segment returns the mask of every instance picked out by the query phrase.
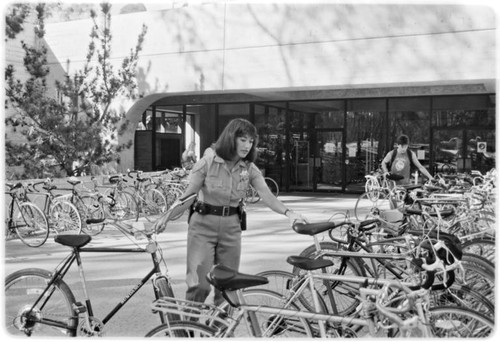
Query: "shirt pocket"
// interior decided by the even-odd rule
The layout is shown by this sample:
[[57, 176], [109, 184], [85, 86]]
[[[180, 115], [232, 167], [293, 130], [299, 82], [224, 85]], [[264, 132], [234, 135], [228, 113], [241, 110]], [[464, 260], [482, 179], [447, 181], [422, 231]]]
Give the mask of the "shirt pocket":
[[223, 180], [216, 176], [208, 176], [206, 179], [205, 183], [208, 189], [211, 190], [221, 190], [225, 188], [225, 186], [223, 182]]

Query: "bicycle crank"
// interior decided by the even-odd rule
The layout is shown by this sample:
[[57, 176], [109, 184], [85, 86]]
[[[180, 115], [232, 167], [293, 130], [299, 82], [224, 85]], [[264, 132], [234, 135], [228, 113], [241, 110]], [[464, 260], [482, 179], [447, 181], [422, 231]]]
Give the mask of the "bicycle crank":
[[87, 320], [80, 320], [78, 331], [80, 332], [80, 336], [89, 337], [102, 337], [104, 334], [104, 326], [102, 322], [96, 318], [94, 317], [90, 317], [89, 320], [89, 324], [87, 324]]

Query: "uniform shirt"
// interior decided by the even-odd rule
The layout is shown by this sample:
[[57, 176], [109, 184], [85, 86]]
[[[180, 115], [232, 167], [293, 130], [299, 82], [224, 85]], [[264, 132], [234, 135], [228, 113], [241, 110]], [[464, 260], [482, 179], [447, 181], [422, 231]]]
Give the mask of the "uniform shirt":
[[392, 164], [390, 172], [393, 174], [395, 174], [403, 176], [404, 178], [396, 182], [398, 184], [409, 184], [410, 182], [410, 169], [411, 167], [407, 152], [406, 151], [402, 153], [397, 153], [397, 154]]
[[254, 180], [258, 177], [263, 177], [261, 172], [254, 163], [241, 160], [236, 164], [232, 170], [229, 170], [224, 160], [220, 157], [216, 155], [209, 155], [203, 157], [196, 163], [191, 171], [190, 178], [190, 182], [194, 187], [197, 192], [201, 190], [201, 194], [199, 194], [199, 199], [206, 203], [217, 206], [237, 206], [240, 200], [246, 196], [246, 192], [249, 184], [253, 184]]

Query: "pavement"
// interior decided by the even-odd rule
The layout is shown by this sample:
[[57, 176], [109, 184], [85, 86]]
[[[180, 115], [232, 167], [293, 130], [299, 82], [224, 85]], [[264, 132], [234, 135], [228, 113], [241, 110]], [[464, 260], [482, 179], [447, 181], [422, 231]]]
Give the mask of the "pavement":
[[[242, 235], [242, 253], [240, 271], [251, 274], [269, 270], [282, 270], [291, 271], [291, 266], [285, 262], [288, 255], [297, 255], [314, 242], [311, 237], [296, 234], [291, 228], [287, 218], [270, 210], [262, 203], [247, 205], [247, 229]], [[126, 297], [151, 266], [150, 255], [123, 253], [85, 253], [82, 258], [89, 295], [92, 301], [95, 316], [102, 320], [107, 314], [122, 298]], [[153, 299], [152, 285], [148, 281], [105, 326], [105, 337], [121, 337], [136, 338], [141, 337], [160, 323], [158, 316], [151, 314], [150, 305]], [[344, 215], [348, 210], [352, 214], [358, 195], [336, 194], [287, 193], [279, 196], [280, 200], [289, 208], [302, 214], [311, 222], [327, 221], [334, 215]], [[46, 243], [38, 248], [27, 247], [18, 240], [5, 241], [4, 266], [5, 275], [24, 268], [33, 267], [51, 270], [69, 253], [67, 247], [57, 245], [50, 236]], [[186, 290], [185, 279], [186, 246], [187, 228], [187, 213], [179, 219], [169, 223], [166, 231], [157, 237], [167, 265], [175, 296], [183, 298]], [[94, 237], [89, 246], [118, 247], [143, 246], [145, 240], [136, 240], [132, 237], [126, 236], [115, 228], [107, 226], [102, 233]], [[79, 301], [83, 296], [83, 292], [78, 282], [78, 271], [74, 266], [64, 281], [70, 286]]]

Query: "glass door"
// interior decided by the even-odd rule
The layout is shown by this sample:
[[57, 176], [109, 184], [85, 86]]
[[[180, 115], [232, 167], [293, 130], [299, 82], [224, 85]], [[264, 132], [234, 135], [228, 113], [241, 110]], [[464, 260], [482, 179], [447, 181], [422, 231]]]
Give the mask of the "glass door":
[[342, 147], [343, 135], [343, 131], [316, 131], [316, 145], [311, 159], [312, 165], [314, 185], [315, 190], [334, 191], [339, 191], [343, 189], [343, 184], [345, 164], [343, 154], [344, 152]]

